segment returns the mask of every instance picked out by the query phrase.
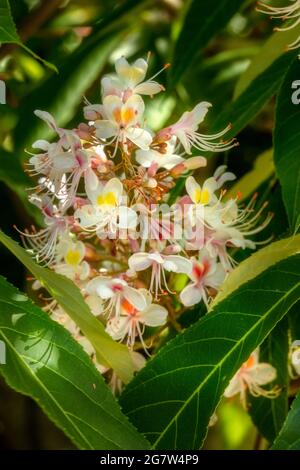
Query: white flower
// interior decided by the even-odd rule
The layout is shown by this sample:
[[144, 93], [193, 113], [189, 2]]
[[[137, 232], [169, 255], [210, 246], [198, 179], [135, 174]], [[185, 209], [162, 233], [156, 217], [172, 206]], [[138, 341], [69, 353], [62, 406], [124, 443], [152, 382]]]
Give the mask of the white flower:
[[189, 275], [192, 282], [185, 287], [180, 294], [180, 299], [184, 306], [189, 307], [198, 303], [203, 299], [206, 305], [208, 305], [208, 296], [207, 294], [208, 288], [218, 289], [225, 278], [225, 272], [221, 264], [217, 263], [215, 259], [210, 257], [207, 251], [203, 249], [198, 259], [199, 260], [194, 259], [191, 273]]
[[153, 79], [157, 74], [144, 82], [148, 67], [148, 64], [143, 58], [137, 59], [131, 66], [125, 58], [126, 57], [122, 57], [116, 61], [115, 66], [117, 76], [113, 77], [109, 76], [102, 79], [102, 93], [103, 97], [110, 95], [116, 95], [121, 97], [124, 101], [133, 94], [149, 95], [151, 96], [158, 93], [164, 89], [161, 85], [154, 81]]
[[89, 277], [90, 269], [89, 264], [84, 260], [85, 252], [85, 246], [83, 242], [79, 241], [74, 241], [68, 236], [63, 238], [62, 238], [57, 246], [56, 252], [57, 258], [56, 264], [53, 267], [56, 272], [64, 275], [69, 278], [73, 280], [85, 280]]
[[116, 233], [117, 228], [122, 229], [130, 229], [135, 228], [137, 221], [137, 217], [134, 210], [123, 205], [122, 205], [123, 186], [120, 180], [116, 178], [113, 178], [104, 184], [98, 181], [96, 186], [90, 186], [86, 182], [86, 192], [91, 204], [84, 204], [81, 208], [76, 210], [74, 216], [78, 221], [79, 224], [83, 229], [91, 231], [97, 230], [99, 235], [102, 236], [106, 227], [109, 233]]
[[131, 303], [124, 299], [121, 304], [121, 313], [119, 317], [115, 317], [108, 321], [106, 330], [111, 335], [113, 339], [123, 341], [127, 336], [127, 345], [132, 348], [135, 342], [136, 336], [138, 336], [145, 349], [145, 345], [142, 337], [145, 325], [146, 326], [156, 327], [165, 324], [168, 313], [164, 307], [152, 303], [152, 297], [147, 290], [143, 289], [138, 290], [144, 297], [145, 301], [145, 305], [143, 309], [139, 310], [133, 305]]
[[144, 111], [144, 104], [142, 99], [137, 95], [131, 96], [124, 104], [120, 97], [113, 95], [107, 95], [103, 101], [103, 119], [94, 121], [94, 125], [96, 129], [96, 134], [99, 139], [111, 139], [110, 141], [106, 141], [104, 145], [116, 142], [115, 151], [116, 152], [118, 143], [120, 143], [124, 146], [126, 146], [128, 141], [132, 142], [138, 147], [147, 150], [152, 141], [152, 137], [149, 132], [141, 128], [142, 119]]
[[217, 189], [216, 179], [212, 177], [207, 179], [204, 183], [202, 187], [196, 182], [195, 177], [189, 176], [186, 181], [186, 189], [189, 196], [194, 204], [198, 205], [205, 205], [217, 203], [218, 199], [214, 194]]
[[276, 387], [270, 390], [266, 390], [261, 387], [275, 380], [277, 375], [276, 369], [268, 363], [259, 363], [259, 353], [256, 349], [231, 380], [224, 393], [224, 397], [231, 397], [237, 394], [240, 394], [240, 398], [243, 405], [246, 407], [246, 394], [247, 390], [255, 397], [262, 396], [268, 398], [276, 398], [278, 395], [280, 390]]
[[31, 232], [28, 231], [22, 232], [18, 230], [22, 237], [23, 243], [26, 249], [34, 253], [37, 261], [45, 264], [46, 265], [50, 265], [54, 262], [56, 254], [56, 248], [60, 238], [64, 236], [67, 232], [68, 223], [67, 219], [56, 206], [54, 206], [48, 196], [43, 195], [42, 197], [37, 196], [31, 197], [31, 202], [38, 206], [42, 211], [44, 215], [44, 222], [46, 227], [38, 231], [34, 230]]
[[149, 289], [151, 292], [155, 292], [155, 298], [158, 298], [158, 292], [162, 290], [162, 281], [167, 290], [168, 290], [165, 271], [179, 273], [189, 274], [192, 269], [192, 264], [190, 260], [178, 255], [168, 255], [157, 252], [153, 252], [149, 253], [145, 252], [134, 253], [129, 259], [128, 264], [132, 271], [137, 272], [145, 270], [150, 267], [152, 269], [150, 285]]
[[219, 133], [209, 135], [205, 135], [197, 132], [200, 123], [202, 123], [209, 109], [212, 105], [207, 102], [201, 102], [196, 105], [192, 111], [184, 113], [176, 123], [162, 130], [158, 133], [156, 138], [161, 141], [168, 140], [174, 136], [179, 140], [187, 154], [191, 154], [191, 147], [193, 146], [200, 150], [218, 152], [228, 150], [237, 145], [234, 139], [227, 142], [215, 142], [215, 140], [221, 138], [231, 129], [231, 125], [229, 125]]
[[136, 161], [145, 168], [149, 168], [154, 162], [158, 168], [172, 169], [175, 166], [184, 161], [184, 158], [180, 156], [175, 154], [175, 140], [173, 139], [166, 143], [166, 147], [164, 148], [164, 152], [160, 152], [154, 148], [149, 148], [149, 150], [142, 150], [140, 149], [136, 151]]
[[234, 180], [236, 178], [234, 174], [230, 172], [226, 172], [226, 166], [222, 165], [217, 168], [213, 176], [205, 180], [202, 187], [196, 181], [192, 176], [188, 177], [186, 181], [186, 188], [187, 192], [191, 199], [194, 204], [207, 205], [215, 205], [218, 201], [218, 197], [214, 194], [216, 190], [221, 188], [225, 182]]
[[114, 316], [119, 318], [121, 313], [122, 302], [127, 301], [138, 310], [142, 310], [146, 307], [146, 302], [145, 298], [140, 291], [128, 285], [125, 280], [116, 278], [106, 278], [99, 276], [92, 280], [87, 284], [85, 289], [88, 294], [94, 295], [98, 295], [106, 304], [105, 308], [102, 313], [108, 313], [110, 317]]

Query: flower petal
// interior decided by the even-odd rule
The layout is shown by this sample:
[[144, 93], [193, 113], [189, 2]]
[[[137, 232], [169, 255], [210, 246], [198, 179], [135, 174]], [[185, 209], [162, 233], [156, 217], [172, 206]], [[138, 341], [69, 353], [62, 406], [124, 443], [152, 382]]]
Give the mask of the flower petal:
[[150, 145], [152, 142], [152, 138], [151, 134], [147, 131], [141, 128], [137, 127], [131, 127], [127, 129], [126, 129], [125, 133], [124, 133], [127, 138], [136, 145], [140, 148], [144, 150], [148, 150]]
[[148, 307], [142, 312], [141, 313], [141, 321], [143, 321], [146, 325], [151, 326], [153, 327], [162, 325], [166, 323], [167, 315], [168, 317], [168, 312], [165, 308], [161, 306], [156, 304], [153, 304]]
[[229, 384], [225, 390], [224, 395], [225, 397], [229, 398], [239, 393], [243, 390], [244, 386], [241, 380], [238, 375], [237, 373], [231, 380]]
[[167, 271], [170, 271], [178, 273], [191, 274], [193, 265], [192, 266], [192, 262], [188, 259], [178, 255], [168, 255], [164, 257], [164, 261], [163, 266]]
[[145, 309], [146, 305], [146, 301], [142, 293], [138, 290], [134, 288], [129, 286], [125, 286], [123, 290], [123, 294], [125, 299], [139, 311], [141, 311]]
[[185, 287], [180, 294], [180, 299], [184, 306], [188, 306], [186, 307], [192, 306], [200, 302], [202, 298], [202, 290], [193, 283]]
[[113, 137], [113, 136], [117, 135], [119, 128], [115, 123], [109, 120], [98, 120], [96, 121], [95, 121], [94, 125], [96, 129], [96, 136], [101, 139], [105, 139]]
[[191, 176], [189, 176], [186, 181], [186, 190], [192, 201], [194, 203], [198, 204], [201, 196], [201, 189], [200, 185], [196, 182], [195, 178]]
[[271, 365], [267, 363], [259, 363], [248, 369], [246, 373], [248, 377], [250, 377], [251, 382], [252, 382], [258, 385], [264, 385], [269, 383], [276, 379], [277, 373], [276, 369]]
[[162, 85], [154, 81], [147, 81], [138, 85], [134, 88], [134, 92], [143, 95], [149, 95], [151, 96], [156, 94], [162, 91], [163, 89]]

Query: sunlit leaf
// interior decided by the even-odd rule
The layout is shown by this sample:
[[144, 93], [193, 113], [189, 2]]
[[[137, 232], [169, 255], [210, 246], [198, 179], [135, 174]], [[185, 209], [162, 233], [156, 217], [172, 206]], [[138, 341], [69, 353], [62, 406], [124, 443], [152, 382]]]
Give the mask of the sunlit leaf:
[[244, 73], [240, 77], [236, 85], [234, 93], [234, 99], [235, 99], [246, 90], [246, 89], [256, 77], [265, 71], [274, 61], [287, 52], [287, 45], [296, 40], [300, 34], [300, 25], [295, 26], [297, 27], [284, 31], [276, 32], [269, 38], [267, 40], [260, 50], [255, 56]]
[[0, 337], [6, 347], [6, 363], [0, 366], [0, 373], [12, 388], [33, 398], [77, 446], [83, 449], [147, 449], [147, 442], [133, 427], [122, 413], [114, 397], [90, 359], [78, 344], [62, 326], [50, 319], [48, 315], [32, 303], [29, 299], [0, 276], [0, 304], [1, 308], [0, 325]]
[[84, 300], [80, 291], [71, 280], [48, 269], [37, 265], [26, 251], [17, 243], [0, 231], [0, 242], [6, 246], [43, 285], [80, 328], [83, 333], [89, 340], [96, 351], [99, 362], [112, 367], [120, 378], [126, 383], [132, 378], [133, 372], [133, 367], [131, 358], [127, 347], [116, 342], [106, 333], [103, 325], [91, 312], [89, 307]]
[[264, 248], [255, 253], [244, 261], [228, 275], [213, 303], [213, 308], [218, 303], [224, 299], [234, 291], [241, 285], [247, 282], [257, 276], [267, 268], [289, 256], [293, 255], [300, 252], [300, 234], [292, 237], [283, 239], [272, 243]]
[[272, 148], [264, 152], [258, 156], [254, 163], [254, 167], [234, 184], [226, 193], [225, 196], [226, 199], [235, 198], [239, 193], [239, 202], [247, 198], [265, 181], [274, 173], [273, 152]]

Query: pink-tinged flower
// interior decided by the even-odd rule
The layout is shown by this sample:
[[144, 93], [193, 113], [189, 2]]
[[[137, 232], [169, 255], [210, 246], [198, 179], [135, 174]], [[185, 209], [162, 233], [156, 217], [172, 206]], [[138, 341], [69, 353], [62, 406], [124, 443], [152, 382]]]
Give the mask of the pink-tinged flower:
[[[138, 147], [147, 151], [152, 141], [152, 137], [149, 132], [141, 128], [141, 126], [144, 110], [144, 104], [142, 99], [137, 95], [131, 96], [124, 104], [120, 97], [112, 95], [104, 97], [103, 104], [104, 115], [102, 120], [97, 120], [93, 123], [96, 129], [96, 136], [100, 139], [106, 140], [105, 145], [116, 142], [115, 153], [119, 142], [126, 147], [128, 141], [132, 142]], [[109, 141], [106, 139], [112, 139]]]
[[133, 348], [137, 335], [146, 350], [142, 335], [144, 331], [145, 326], [155, 327], [160, 326], [166, 323], [168, 312], [164, 307], [152, 303], [152, 295], [145, 289], [140, 289], [139, 292], [144, 296], [145, 302], [145, 306], [142, 310], [138, 310], [133, 304], [124, 299], [121, 304], [120, 317], [115, 317], [108, 321], [106, 330], [111, 335], [113, 339], [122, 341], [127, 337], [127, 345], [131, 348]]
[[252, 241], [249, 236], [257, 234], [265, 228], [271, 221], [273, 214], [269, 213], [260, 224], [258, 224], [265, 206], [264, 204], [256, 213], [254, 210], [255, 198], [253, 198], [245, 208], [239, 208], [235, 200], [231, 199], [224, 203], [220, 202], [217, 206], [205, 208], [204, 215], [205, 222], [207, 229], [206, 244], [209, 251], [219, 256], [224, 266], [232, 267], [236, 264], [224, 250], [226, 248], [233, 247], [245, 249], [246, 248], [255, 249], [257, 242]]
[[155, 298], [159, 297], [157, 292], [162, 291], [162, 283], [168, 291], [169, 290], [167, 284], [165, 271], [179, 273], [190, 274], [192, 269], [192, 264], [190, 260], [178, 255], [169, 255], [157, 252], [145, 253], [147, 252], [140, 252], [132, 255], [128, 261], [129, 268], [134, 272], [144, 271], [150, 267], [152, 271], [150, 285], [149, 289], [151, 292], [155, 292]]
[[275, 387], [270, 390], [267, 390], [261, 387], [268, 384], [276, 379], [277, 373], [275, 368], [268, 363], [259, 363], [259, 353], [257, 349], [242, 366], [231, 380], [224, 393], [224, 397], [231, 397], [239, 393], [241, 401], [246, 409], [246, 396], [247, 390], [254, 397], [262, 396], [268, 398], [276, 398], [280, 391], [278, 387]]
[[57, 214], [54, 214], [50, 216], [46, 215], [44, 218], [44, 222], [46, 227], [38, 231], [29, 232], [29, 231], [22, 232], [18, 230], [21, 235], [23, 243], [26, 249], [34, 254], [37, 261], [46, 265], [51, 265], [55, 259], [56, 253], [56, 249], [59, 239], [66, 233], [68, 224], [65, 216]]
[[[300, 23], [300, 0], [289, 0], [289, 4], [286, 6], [282, 6], [274, 7], [271, 5], [261, 2], [258, 3], [259, 6], [258, 11], [269, 15], [273, 18], [278, 18], [282, 20], [287, 22], [286, 26], [274, 28], [275, 31], [287, 31], [297, 27]], [[298, 35], [297, 39], [287, 46], [290, 50], [300, 47], [300, 35]]]
[[180, 294], [181, 303], [188, 307], [193, 306], [203, 300], [207, 307], [209, 300], [208, 289], [212, 288], [217, 290], [225, 279], [225, 272], [221, 264], [217, 263], [215, 259], [211, 258], [205, 249], [203, 249], [198, 260], [194, 259], [191, 272], [189, 276], [192, 282], [185, 287]]
[[48, 189], [51, 188], [51, 192], [61, 200], [66, 209], [73, 203], [82, 176], [92, 184], [97, 184], [97, 177], [91, 167], [91, 159], [92, 155], [82, 147], [82, 143], [75, 131], [70, 131], [58, 128], [53, 117], [47, 112], [36, 110], [35, 114], [46, 122], [52, 130], [56, 131], [60, 137], [57, 143], [50, 144], [46, 141], [41, 140], [37, 141], [33, 144], [33, 148], [38, 148], [45, 151], [30, 158], [30, 164], [34, 166], [35, 174], [44, 174], [46, 178], [43, 182], [43, 186]]
[[99, 276], [88, 282], [85, 289], [87, 294], [98, 295], [106, 304], [103, 310], [102, 314], [108, 313], [109, 317], [120, 317], [121, 313], [122, 302], [128, 301], [132, 306], [138, 310], [143, 310], [146, 306], [146, 300], [140, 291], [128, 285], [128, 284], [125, 280], [117, 278], [107, 278]]
[[145, 95], [149, 95], [151, 96], [158, 93], [164, 89], [163, 86], [152, 80], [159, 74], [156, 74], [148, 80], [144, 81], [148, 67], [148, 62], [141, 58], [137, 59], [131, 66], [125, 58], [126, 57], [122, 57], [116, 61], [115, 66], [117, 76], [115, 77], [108, 76], [103, 78], [101, 82], [102, 86], [102, 96], [105, 97], [109, 95], [116, 95], [122, 98], [124, 102], [131, 96], [134, 94]]
[[206, 151], [221, 152], [228, 150], [237, 145], [236, 141], [233, 139], [227, 142], [214, 142], [218, 139], [222, 137], [231, 129], [231, 125], [229, 125], [219, 133], [208, 135], [202, 134], [197, 131], [200, 123], [202, 123], [209, 109], [212, 105], [207, 102], [200, 102], [191, 112], [185, 112], [179, 120], [174, 124], [162, 130], [157, 134], [156, 139], [158, 141], [167, 141], [175, 135], [187, 154], [191, 154], [191, 148], [194, 147], [200, 150]]

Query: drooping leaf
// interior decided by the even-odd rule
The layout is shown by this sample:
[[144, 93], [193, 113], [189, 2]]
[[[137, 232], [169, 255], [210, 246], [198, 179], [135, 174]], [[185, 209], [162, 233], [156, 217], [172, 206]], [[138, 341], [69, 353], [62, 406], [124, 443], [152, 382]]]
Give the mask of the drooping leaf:
[[216, 34], [224, 28], [231, 18], [239, 9], [244, 2], [240, 0], [212, 0], [209, 2], [206, 0], [192, 0], [183, 22], [182, 28], [180, 32], [175, 46], [174, 55], [172, 61], [172, 67], [170, 71], [171, 75], [171, 84], [175, 85], [189, 68], [193, 65], [194, 61], [199, 53], [209, 42]]
[[276, 32], [271, 36], [267, 40], [260, 50], [258, 54], [256, 54], [246, 70], [240, 77], [236, 85], [234, 93], [234, 99], [241, 95], [256, 77], [264, 72], [274, 61], [287, 52], [287, 45], [298, 39], [300, 32], [300, 27], [298, 24], [296, 27], [285, 31]]
[[249, 396], [250, 402], [249, 411], [254, 423], [257, 427], [259, 432], [271, 443], [272, 443], [280, 430], [285, 420], [288, 410], [288, 385], [289, 381], [288, 360], [289, 353], [288, 330], [288, 321], [285, 317], [274, 329], [266, 339], [260, 349], [260, 361], [269, 363], [276, 369], [277, 373], [276, 380], [270, 384], [270, 387], [278, 386], [281, 391], [278, 397], [271, 399], [264, 397], [255, 397]]
[[278, 97], [276, 111], [274, 135], [274, 161], [277, 173], [282, 187], [283, 197], [290, 225], [291, 231], [294, 233], [300, 213], [300, 160], [299, 156], [300, 152], [300, 106], [293, 104], [291, 97], [293, 91], [291, 87], [293, 82], [299, 79], [300, 71], [300, 63], [297, 57], [291, 65], [283, 81]]
[[241, 285], [259, 275], [263, 271], [274, 264], [288, 257], [300, 252], [300, 235], [295, 236], [276, 241], [255, 253], [250, 257], [245, 260], [229, 274], [222, 286], [212, 305], [214, 307], [219, 302], [227, 297]]
[[226, 192], [225, 197], [226, 199], [235, 198], [239, 192], [240, 196], [238, 201], [240, 202], [247, 198], [266, 180], [274, 173], [273, 154], [273, 150], [269, 149], [258, 156], [254, 163], [253, 169], [247, 173], [241, 178]]
[[41, 283], [43, 286], [68, 314], [79, 327], [83, 333], [89, 340], [97, 353], [97, 357], [100, 363], [111, 366], [120, 378], [126, 383], [132, 378], [133, 372], [133, 367], [130, 355], [126, 346], [116, 342], [106, 333], [103, 325], [91, 312], [89, 307], [84, 300], [80, 291], [74, 283], [69, 279], [35, 263], [29, 254], [17, 243], [0, 231], [0, 242], [4, 244]]
[[17, 32], [11, 12], [10, 5], [8, 0], [0, 0], [0, 45], [7, 43], [12, 43], [16, 44], [20, 46], [35, 58], [43, 63], [49, 68], [57, 72], [57, 68], [52, 64], [48, 62], [41, 58], [24, 44], [22, 42]]
[[300, 450], [300, 428], [299, 424], [300, 420], [300, 395], [299, 393], [293, 402], [291, 409], [283, 426], [272, 447], [273, 450]]
[[23, 294], [0, 276], [0, 339], [4, 342], [6, 351], [6, 363], [0, 366], [0, 373], [9, 385], [17, 391], [32, 397], [77, 446], [83, 449], [147, 449], [147, 442], [133, 427], [122, 413], [114, 397], [90, 359], [80, 346], [62, 326], [50, 319], [48, 315], [36, 306]]
[[198, 449], [202, 444], [206, 434], [209, 421], [230, 379], [247, 359], [255, 348], [260, 345], [289, 309], [300, 298], [300, 280], [299, 267], [300, 255], [295, 255], [268, 268], [258, 276], [240, 287], [216, 306], [212, 311], [165, 346], [146, 366], [127, 387], [121, 397], [121, 405], [129, 418], [150, 441], [155, 449]]
[[280, 87], [287, 68], [295, 58], [296, 53], [292, 51], [281, 56], [265, 70], [255, 78], [238, 98], [229, 105], [226, 102], [226, 107], [222, 113], [217, 118], [214, 123], [212, 131], [221, 129], [230, 122], [233, 128], [225, 135], [228, 139], [237, 135], [259, 112], [262, 108], [277, 92]]

